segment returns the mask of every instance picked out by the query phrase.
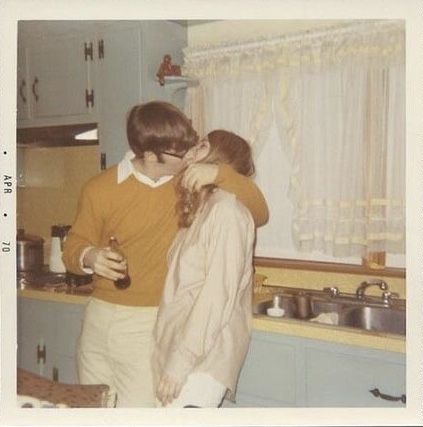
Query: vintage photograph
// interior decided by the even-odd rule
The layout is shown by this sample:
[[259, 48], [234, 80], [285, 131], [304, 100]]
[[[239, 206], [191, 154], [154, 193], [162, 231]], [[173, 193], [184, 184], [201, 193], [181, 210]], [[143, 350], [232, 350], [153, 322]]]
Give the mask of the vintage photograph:
[[133, 409], [157, 408], [157, 414], [183, 407], [188, 417], [200, 408], [229, 414], [231, 409], [407, 409], [409, 292], [406, 245], [407, 28], [405, 19], [161, 19], [17, 19], [16, 65], [16, 207], [14, 228], [16, 249], [16, 405], [18, 409], [49, 408], [60, 412], [72, 408]]
[[[72, 405], [105, 405], [98, 392], [105, 385], [114, 396], [106, 403], [126, 407], [153, 406], [160, 391], [154, 388], [149, 353], [155, 347], [158, 376], [164, 382], [163, 403], [206, 407], [224, 405], [240, 407], [343, 406], [398, 406], [405, 405], [405, 74], [404, 23], [400, 21], [282, 22], [181, 22], [163, 21], [21, 21], [18, 25], [18, 187], [17, 191], [18, 307], [18, 377], [23, 395], [35, 390], [29, 372], [60, 384], [79, 384], [69, 388], [74, 399], [85, 396], [79, 403], [63, 394], [38, 397]], [[288, 32], [245, 41], [215, 38], [236, 26], [250, 37], [245, 27]], [[85, 400], [87, 389], [99, 400]], [[208, 384], [217, 391], [205, 397]], [[183, 401], [175, 396], [182, 385]]]

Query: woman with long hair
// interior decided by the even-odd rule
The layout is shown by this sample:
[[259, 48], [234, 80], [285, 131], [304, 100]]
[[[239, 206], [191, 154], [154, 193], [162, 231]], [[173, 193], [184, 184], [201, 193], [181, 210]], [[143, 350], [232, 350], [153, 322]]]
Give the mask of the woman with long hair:
[[[177, 187], [178, 200], [176, 205], [179, 221], [179, 231], [168, 253], [168, 271], [154, 332], [154, 349], [152, 357], [153, 375], [158, 406], [173, 407], [219, 407], [225, 397], [233, 399], [240, 371], [248, 349], [251, 332], [251, 311], [253, 268], [252, 264], [255, 235], [254, 222], [248, 210], [234, 195], [220, 189], [214, 184], [204, 186], [196, 191], [187, 191], [180, 181]], [[225, 130], [215, 130], [189, 151], [186, 158], [188, 162], [197, 162], [230, 166], [242, 175], [251, 176], [254, 172], [251, 149], [248, 143], [239, 136]]]

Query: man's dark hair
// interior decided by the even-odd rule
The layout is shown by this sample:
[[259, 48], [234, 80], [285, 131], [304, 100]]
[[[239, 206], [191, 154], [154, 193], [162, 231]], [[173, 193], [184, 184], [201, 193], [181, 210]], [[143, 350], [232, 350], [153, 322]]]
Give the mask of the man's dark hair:
[[135, 106], [129, 112], [127, 120], [127, 136], [129, 144], [132, 150], [138, 158], [143, 158], [146, 151], [154, 152], [160, 161], [162, 161], [161, 152], [171, 150], [177, 153], [182, 153], [187, 151], [198, 142], [198, 136], [192, 126], [190, 121], [178, 108], [167, 102], [155, 101]]

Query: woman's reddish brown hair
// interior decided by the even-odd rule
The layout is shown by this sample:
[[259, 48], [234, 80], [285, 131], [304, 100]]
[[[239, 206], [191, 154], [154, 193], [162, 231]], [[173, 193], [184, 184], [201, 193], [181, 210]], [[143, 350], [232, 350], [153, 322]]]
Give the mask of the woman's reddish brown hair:
[[[251, 176], [255, 171], [251, 148], [247, 141], [234, 133], [224, 130], [217, 130], [210, 132], [206, 137], [210, 144], [210, 150], [206, 158], [202, 159], [200, 163], [215, 164], [226, 164], [230, 166], [237, 172], [246, 176]], [[191, 192], [181, 185], [181, 182], [184, 171], [182, 171], [178, 178], [176, 187], [178, 199], [176, 205], [176, 210], [178, 217], [178, 223], [179, 227], [189, 227], [192, 223], [202, 200], [205, 201], [217, 186], [213, 184], [206, 185], [199, 191]], [[206, 194], [204, 200], [200, 197], [205, 190]]]

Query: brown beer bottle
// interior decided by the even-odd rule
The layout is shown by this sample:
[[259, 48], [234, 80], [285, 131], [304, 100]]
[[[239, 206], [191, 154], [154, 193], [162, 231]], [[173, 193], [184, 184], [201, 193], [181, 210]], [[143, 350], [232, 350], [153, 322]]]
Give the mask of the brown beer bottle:
[[[121, 279], [118, 279], [114, 281], [115, 287], [119, 289], [125, 289], [129, 287], [131, 283], [130, 277], [128, 273], [128, 267], [126, 267], [125, 273], [125, 277]], [[125, 259], [126, 259], [126, 257], [121, 248], [116, 238], [112, 236], [109, 240], [109, 245], [112, 251], [120, 255]], [[118, 271], [121, 272], [121, 270]]]

